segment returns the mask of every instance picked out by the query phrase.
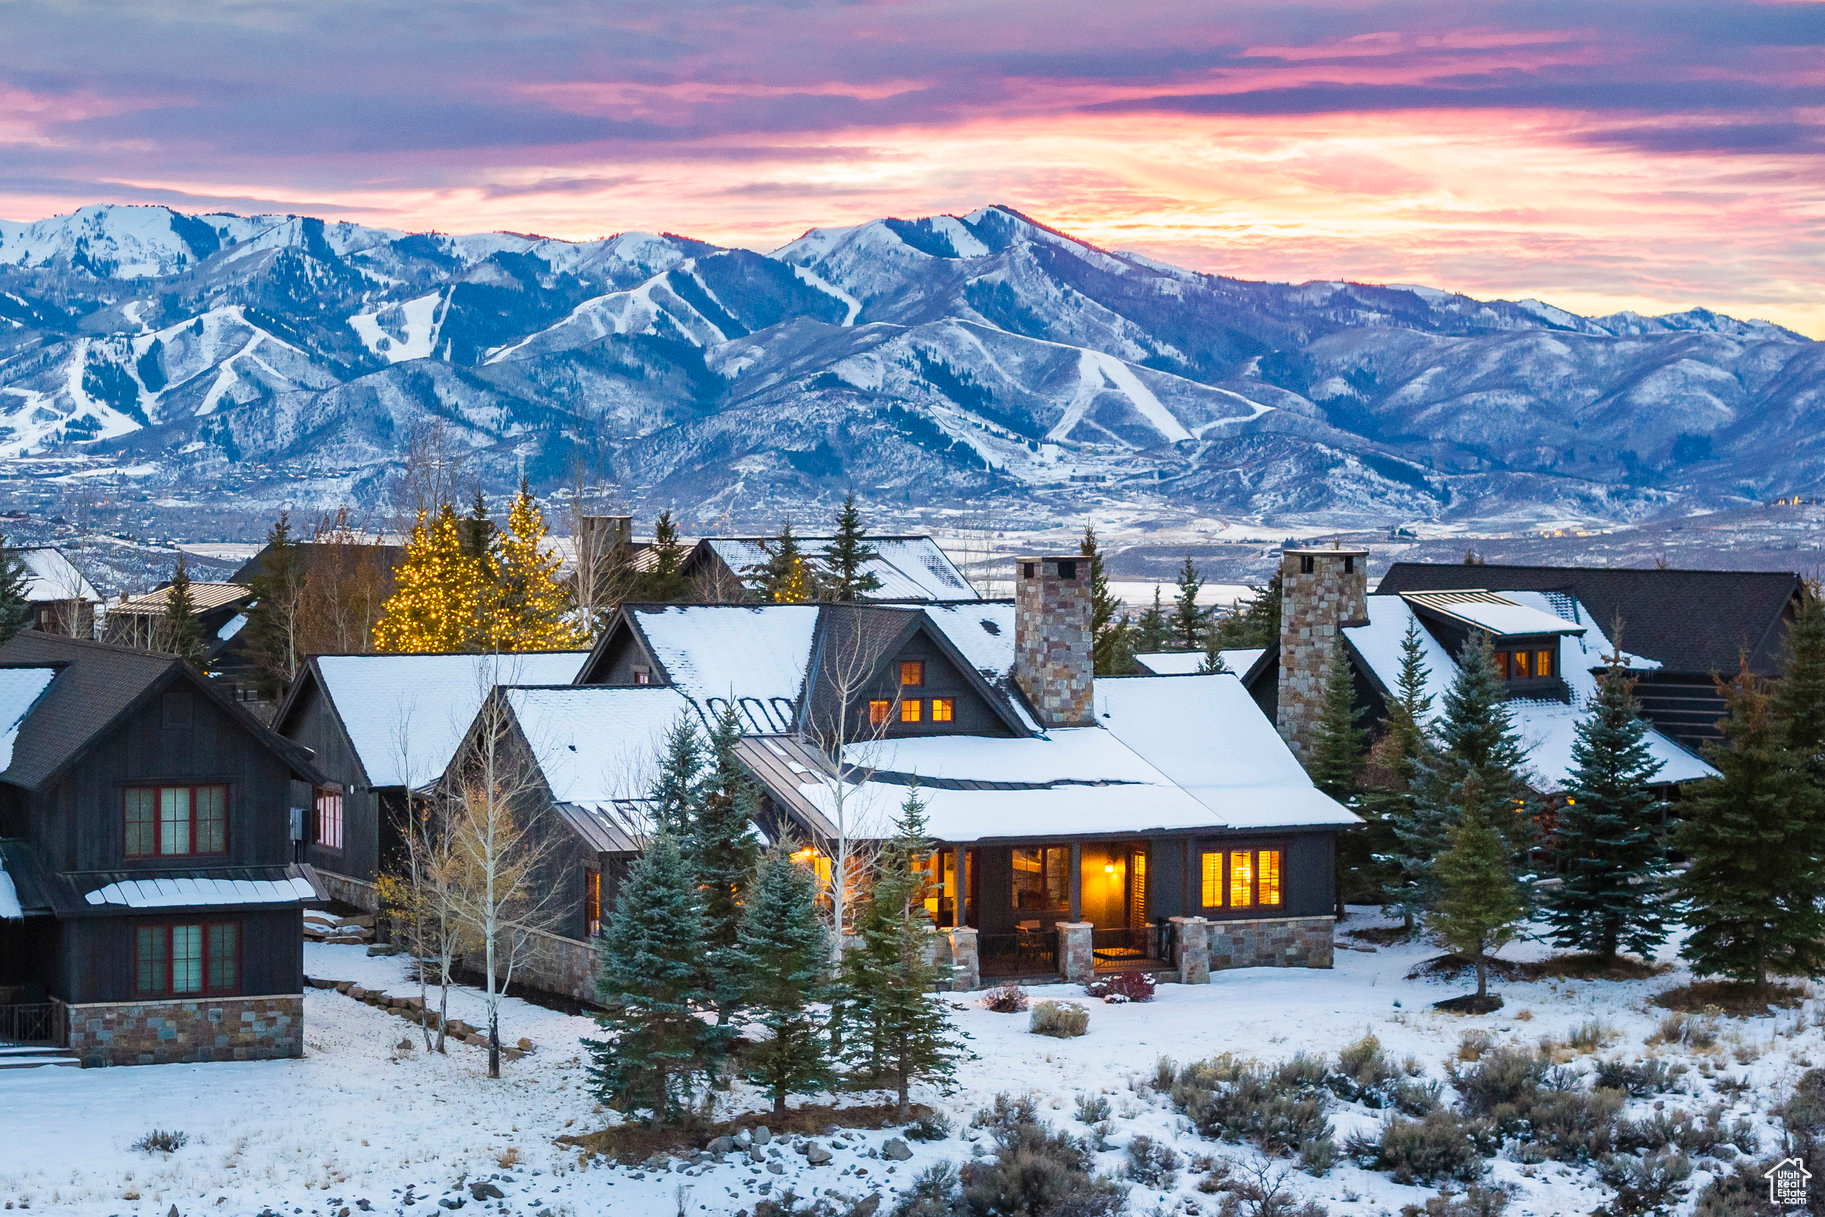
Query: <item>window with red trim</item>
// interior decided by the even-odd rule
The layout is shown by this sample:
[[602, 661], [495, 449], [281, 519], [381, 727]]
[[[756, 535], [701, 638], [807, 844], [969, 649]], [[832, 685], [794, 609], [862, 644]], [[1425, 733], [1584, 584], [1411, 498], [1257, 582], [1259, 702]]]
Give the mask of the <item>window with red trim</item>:
[[234, 995], [240, 991], [240, 923], [231, 922], [142, 924], [135, 927], [134, 958], [135, 996], [143, 998], [174, 997], [201, 995]]
[[226, 853], [227, 785], [214, 784], [194, 786], [136, 786], [123, 789], [124, 851], [128, 858], [215, 855]]
[[320, 788], [315, 795], [316, 843], [326, 848], [341, 850], [343, 842], [343, 798], [340, 792]]

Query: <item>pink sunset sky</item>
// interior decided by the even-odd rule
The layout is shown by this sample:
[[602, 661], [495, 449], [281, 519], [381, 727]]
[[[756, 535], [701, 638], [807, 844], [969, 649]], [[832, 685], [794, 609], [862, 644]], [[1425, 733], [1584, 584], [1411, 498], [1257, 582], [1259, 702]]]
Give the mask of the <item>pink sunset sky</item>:
[[1080, 237], [1209, 271], [1254, 278], [1419, 282], [1484, 296], [1537, 297], [1582, 313], [1707, 307], [1825, 337], [1825, 3], [1791, 2], [1249, 3], [933, 0], [722, 4], [693, 0], [490, 0], [142, 3], [12, 0], [0, 13], [0, 214], [29, 220], [97, 201], [158, 202], [187, 210], [290, 211], [409, 229], [524, 231], [575, 238], [648, 228], [767, 250], [813, 227], [1007, 204]]

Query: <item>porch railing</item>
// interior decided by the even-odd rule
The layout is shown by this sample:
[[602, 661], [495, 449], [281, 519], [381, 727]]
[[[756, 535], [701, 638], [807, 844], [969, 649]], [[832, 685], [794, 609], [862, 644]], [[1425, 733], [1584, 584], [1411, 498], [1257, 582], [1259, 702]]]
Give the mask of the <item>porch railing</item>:
[[1097, 928], [1092, 931], [1092, 949], [1096, 966], [1105, 969], [1119, 969], [1124, 967], [1165, 966], [1171, 962], [1172, 941], [1171, 926], [1167, 925], [1118, 928]]
[[1056, 975], [1058, 968], [1057, 932], [979, 933], [977, 941], [979, 967], [983, 977]]
[[54, 1002], [20, 1003], [0, 1005], [0, 1044], [7, 1044], [63, 1046], [62, 1022]]

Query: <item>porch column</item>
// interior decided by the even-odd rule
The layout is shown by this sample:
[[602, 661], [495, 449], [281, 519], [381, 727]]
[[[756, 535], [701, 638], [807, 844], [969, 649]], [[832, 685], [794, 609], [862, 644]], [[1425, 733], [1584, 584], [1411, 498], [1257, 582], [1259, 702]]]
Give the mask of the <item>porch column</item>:
[[949, 931], [953, 977], [951, 986], [953, 990], [974, 990], [981, 987], [977, 929], [965, 926], [954, 928]]
[[1074, 924], [1082, 921], [1081, 897], [1082, 893], [1082, 843], [1073, 841], [1070, 846], [1069, 881], [1069, 920]]
[[1058, 937], [1058, 958], [1061, 977], [1065, 982], [1086, 984], [1094, 979], [1093, 926], [1090, 922], [1056, 922]]
[[1201, 917], [1174, 916], [1169, 919], [1174, 928], [1177, 942], [1177, 957], [1181, 984], [1208, 984], [1210, 979], [1210, 954], [1209, 939], [1210, 923]]
[[952, 917], [953, 927], [963, 927], [968, 924], [966, 913], [967, 887], [965, 865], [965, 850], [963, 845], [957, 844], [952, 847], [953, 860], [954, 891]]

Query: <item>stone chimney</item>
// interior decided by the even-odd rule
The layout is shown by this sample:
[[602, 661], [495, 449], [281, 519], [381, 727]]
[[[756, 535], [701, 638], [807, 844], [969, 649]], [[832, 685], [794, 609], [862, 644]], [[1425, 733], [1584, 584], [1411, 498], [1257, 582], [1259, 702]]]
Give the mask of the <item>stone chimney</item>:
[[1277, 729], [1300, 760], [1306, 761], [1312, 734], [1322, 714], [1324, 676], [1342, 627], [1366, 623], [1366, 549], [1354, 548], [1286, 549], [1281, 562], [1282, 595], [1277, 712]]
[[599, 559], [608, 556], [617, 546], [632, 544], [632, 517], [628, 515], [583, 515], [578, 520], [578, 535], [575, 539], [578, 553], [592, 555]]
[[1015, 679], [1035, 709], [1043, 727], [1089, 726], [1093, 724], [1093, 649], [1089, 560], [1078, 555], [1018, 557], [1015, 561]]

